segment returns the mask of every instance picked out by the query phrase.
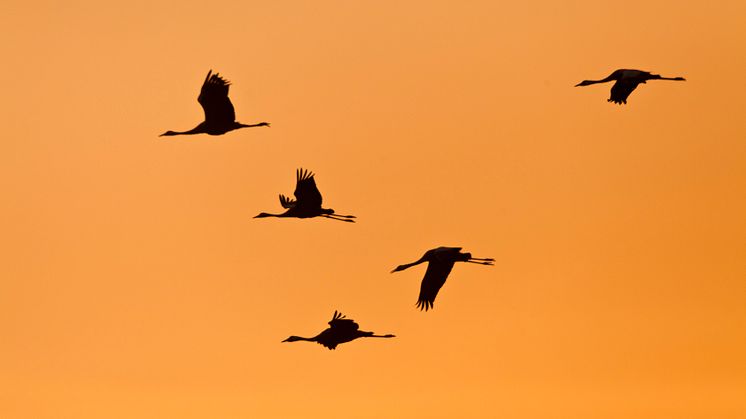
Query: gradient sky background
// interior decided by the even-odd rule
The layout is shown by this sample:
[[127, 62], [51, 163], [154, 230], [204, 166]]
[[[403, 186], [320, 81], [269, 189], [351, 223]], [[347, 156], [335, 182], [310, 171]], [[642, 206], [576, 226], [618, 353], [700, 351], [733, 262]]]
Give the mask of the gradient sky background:
[[[0, 15], [3, 89], [0, 182], [4, 197], [0, 212], [0, 418], [742, 418], [746, 416], [746, 78], [746, 1], [703, 2], [477, 1], [346, 2], [40, 1], [5, 0]], [[241, 130], [223, 136], [157, 137], [163, 131], [192, 129], [204, 117], [195, 97], [209, 68], [232, 80], [231, 97], [241, 123], [271, 122], [273, 127]], [[462, 246], [476, 256], [497, 258], [496, 267], [457, 265], [429, 313], [414, 308], [424, 266], [393, 275], [388, 271], [439, 245]], [[357, 225], [324, 220], [251, 219], [257, 212], [279, 212], [278, 193], [292, 194], [296, 167], [312, 169], [329, 208], [360, 217]], [[364, 330], [397, 334], [396, 340], [358, 340], [331, 351], [310, 343], [279, 343], [290, 334], [312, 336], [322, 330], [336, 308], [359, 322]], [[651, 82], [635, 91], [625, 107], [606, 103], [611, 85], [573, 88], [580, 80], [602, 78], [618, 67], [686, 77], [688, 82]]]

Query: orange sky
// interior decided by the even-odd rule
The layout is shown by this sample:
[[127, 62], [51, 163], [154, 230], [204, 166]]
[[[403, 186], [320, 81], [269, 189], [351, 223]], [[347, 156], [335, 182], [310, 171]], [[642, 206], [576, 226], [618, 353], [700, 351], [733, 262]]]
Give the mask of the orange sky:
[[[5, 418], [673, 418], [744, 418], [746, 411], [746, 131], [742, 99], [746, 94], [746, 1], [707, 2], [531, 2], [249, 2], [36, 2], [5, 0], [0, 14], [4, 129], [0, 161], [2, 256], [0, 267], [0, 417]], [[272, 122], [272, 128], [245, 129], [222, 136], [156, 137], [163, 131], [192, 129], [203, 117], [195, 98], [209, 68], [232, 80], [231, 97], [241, 123]], [[434, 311], [423, 313], [414, 307], [425, 266], [392, 275], [388, 271], [438, 245], [462, 246], [476, 256], [497, 258], [494, 268], [459, 263], [438, 297]], [[296, 167], [312, 169], [329, 208], [360, 217], [357, 224], [318, 220], [251, 219], [257, 212], [279, 212], [278, 193], [292, 193]], [[335, 309], [342, 311], [367, 330], [398, 335], [394, 340], [357, 340], [330, 351], [311, 343], [279, 343], [290, 334], [311, 336], [323, 329]], [[603, 78], [616, 68], [635, 68], [688, 79], [687, 83], [653, 81], [633, 92], [626, 107], [607, 103], [610, 85], [573, 88], [582, 79]]]

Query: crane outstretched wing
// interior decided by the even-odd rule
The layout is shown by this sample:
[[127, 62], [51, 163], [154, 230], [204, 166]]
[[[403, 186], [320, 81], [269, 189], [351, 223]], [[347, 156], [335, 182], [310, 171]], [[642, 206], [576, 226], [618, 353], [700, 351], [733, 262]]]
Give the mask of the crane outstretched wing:
[[335, 350], [338, 345], [339, 344], [333, 341], [324, 341], [322, 342], [318, 342], [318, 343], [327, 348], [331, 350]]
[[416, 306], [422, 310], [426, 311], [434, 307], [434, 301], [439, 291], [444, 284], [453, 267], [455, 262], [452, 260], [441, 260], [435, 258], [429, 262], [429, 264], [422, 282], [419, 297]]
[[297, 169], [296, 176], [296, 187], [294, 194], [297, 200], [297, 205], [302, 206], [305, 208], [320, 208], [322, 203], [322, 197], [316, 185], [313, 173], [303, 169]]
[[611, 91], [610, 99], [607, 100], [618, 104], [626, 104], [627, 99], [630, 94], [634, 91], [640, 82], [638, 81], [620, 79], [612, 86]]
[[334, 315], [332, 320], [328, 322], [331, 329], [336, 331], [353, 332], [359, 329], [359, 325], [351, 319], [347, 319], [342, 313], [335, 311]]
[[335, 349], [340, 343], [339, 335], [340, 335], [339, 331], [334, 329], [335, 328], [330, 327], [321, 332], [319, 335], [315, 337], [315, 341], [319, 344], [331, 350]]
[[296, 201], [285, 196], [281, 194], [280, 193], [279, 198], [282, 207], [288, 209], [295, 207], [296, 203]]
[[205, 117], [205, 121], [209, 124], [229, 124], [235, 121], [235, 113], [234, 108], [228, 97], [229, 85], [231, 84], [217, 74], [213, 74], [210, 70], [203, 84], [198, 100], [204, 111]]

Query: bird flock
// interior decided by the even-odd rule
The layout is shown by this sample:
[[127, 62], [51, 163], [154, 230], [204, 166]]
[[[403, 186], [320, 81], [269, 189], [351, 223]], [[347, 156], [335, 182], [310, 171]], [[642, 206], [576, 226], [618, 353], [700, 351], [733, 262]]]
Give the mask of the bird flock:
[[[237, 129], [255, 127], [269, 127], [270, 123], [243, 124], [235, 120], [235, 110], [228, 96], [230, 82], [209, 70], [197, 99], [205, 114], [205, 120], [189, 131], [167, 131], [159, 136], [171, 136], [200, 134], [221, 135]], [[472, 257], [471, 253], [463, 253], [461, 247], [445, 247], [441, 246], [427, 251], [417, 261], [397, 266], [391, 273], [402, 271], [427, 261], [428, 265], [422, 281], [416, 307], [425, 311], [433, 309], [436, 296], [444, 284], [456, 262], [462, 262], [493, 266], [495, 260], [491, 258], [480, 258]], [[309, 218], [320, 217], [354, 224], [355, 215], [339, 215], [332, 209], [322, 207], [322, 196], [317, 186], [312, 172], [299, 168], [296, 172], [296, 186], [293, 200], [280, 193], [279, 202], [286, 212], [275, 214], [262, 212], [253, 218], [279, 217]], [[335, 310], [328, 328], [311, 338], [292, 335], [281, 342], [307, 341], [315, 342], [333, 351], [340, 344], [364, 337], [387, 338], [396, 337], [392, 334], [377, 335], [373, 332], [360, 330], [357, 323]], [[664, 77], [644, 71], [628, 69], [620, 69], [611, 73], [608, 77], [598, 80], [585, 80], [575, 85], [578, 87], [614, 81], [608, 101], [621, 105], [626, 104], [629, 96], [640, 84], [644, 84], [649, 80], [664, 80], [685, 81], [683, 77]]]

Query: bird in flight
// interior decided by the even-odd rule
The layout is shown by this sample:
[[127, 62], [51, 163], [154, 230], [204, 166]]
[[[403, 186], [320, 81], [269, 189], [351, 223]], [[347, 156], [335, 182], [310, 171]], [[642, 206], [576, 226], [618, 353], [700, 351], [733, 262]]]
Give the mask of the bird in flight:
[[228, 96], [228, 92], [230, 83], [221, 77], [216, 72], [214, 75], [210, 69], [202, 86], [198, 101], [204, 110], [205, 120], [191, 130], [182, 132], [168, 131], [159, 136], [190, 135], [204, 133], [211, 135], [221, 135], [233, 130], [250, 127], [271, 126], [266, 122], [248, 125], [235, 121], [235, 113], [234, 108]]
[[393, 270], [392, 273], [404, 270], [424, 262], [428, 262], [428, 267], [422, 282], [418, 301], [416, 306], [422, 310], [426, 311], [434, 306], [434, 301], [439, 291], [444, 284], [456, 261], [457, 262], [466, 262], [487, 265], [494, 265], [494, 258], [473, 258], [470, 253], [461, 253], [461, 247], [439, 247], [428, 251], [418, 260], [408, 264], [400, 265]]
[[587, 86], [592, 84], [609, 82], [613, 80], [616, 81], [611, 90], [611, 95], [607, 102], [613, 102], [619, 104], [626, 104], [628, 96], [636, 89], [639, 84], [644, 84], [648, 80], [668, 80], [685, 81], [684, 77], [679, 77], [669, 78], [643, 71], [627, 69], [620, 69], [615, 71], [605, 79], [599, 80], [585, 80], [577, 84], [575, 87], [583, 86]]
[[389, 338], [396, 337], [392, 334], [380, 335], [375, 335], [374, 332], [363, 331], [359, 330], [359, 325], [351, 319], [348, 319], [339, 312], [335, 311], [332, 320], [327, 323], [331, 326], [314, 337], [310, 338], [295, 336], [291, 336], [281, 342], [309, 341], [318, 343], [326, 347], [331, 350], [335, 349], [337, 345], [363, 337]]
[[322, 197], [316, 185], [314, 178], [314, 174], [306, 170], [301, 169], [297, 169], [296, 174], [296, 188], [294, 192], [295, 200], [289, 198], [281, 194], [279, 196], [280, 203], [286, 210], [284, 213], [278, 214], [261, 213], [253, 218], [280, 217], [310, 218], [319, 216], [331, 219], [348, 222], [354, 222], [355, 216], [349, 215], [341, 215], [335, 214], [334, 210], [322, 208]]

